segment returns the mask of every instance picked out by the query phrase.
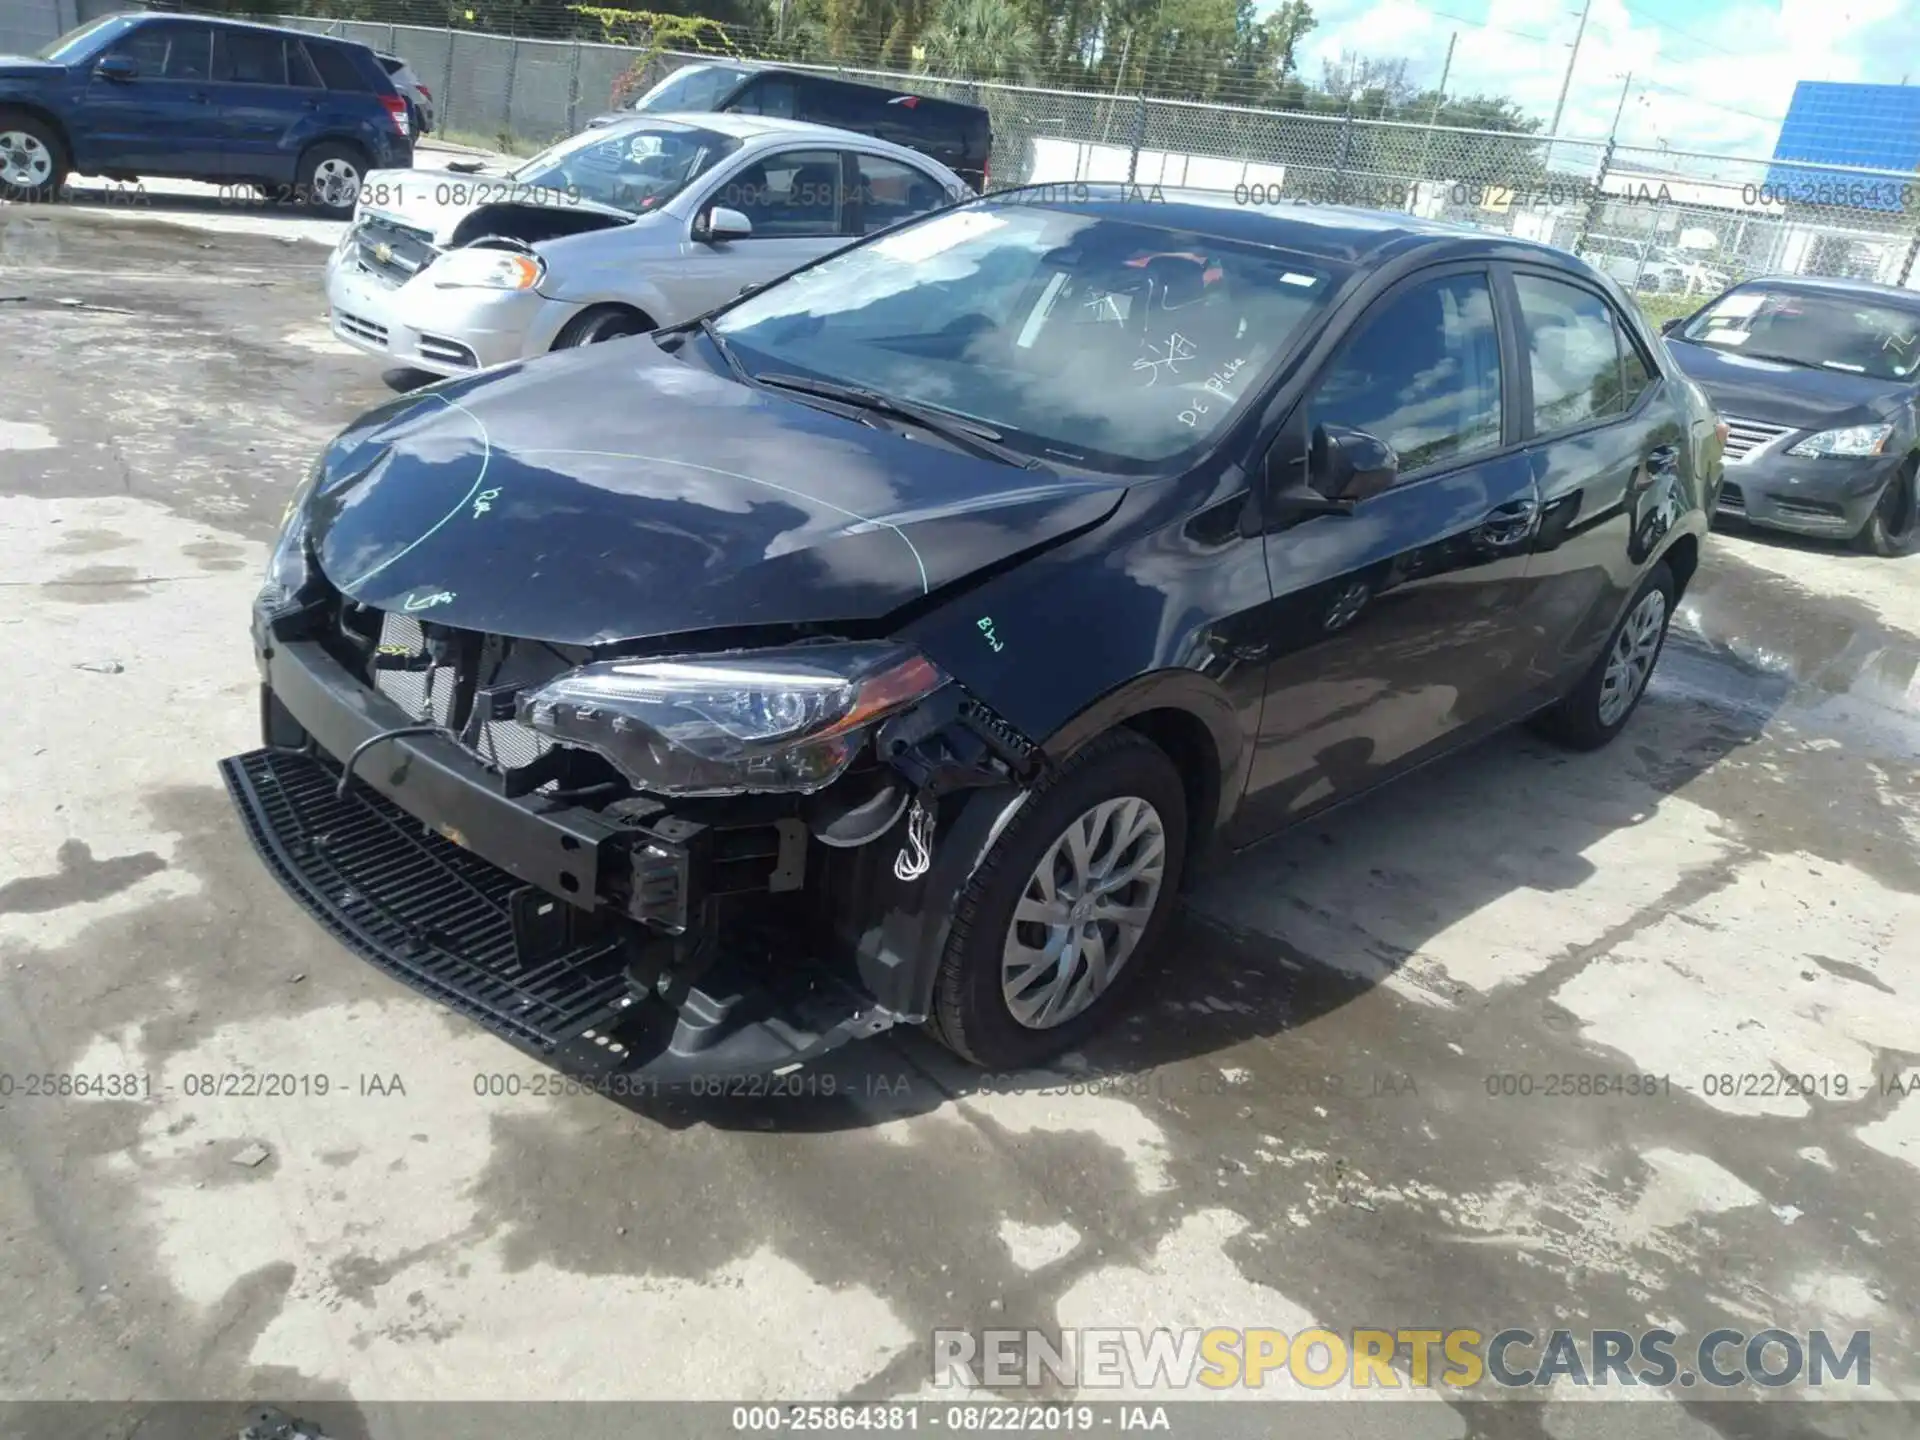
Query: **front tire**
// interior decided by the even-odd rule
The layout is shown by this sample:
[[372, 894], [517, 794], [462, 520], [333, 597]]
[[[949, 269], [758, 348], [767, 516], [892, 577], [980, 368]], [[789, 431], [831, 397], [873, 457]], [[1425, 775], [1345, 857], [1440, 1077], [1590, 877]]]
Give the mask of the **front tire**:
[[1180, 887], [1186, 850], [1187, 805], [1179, 776], [1167, 754], [1141, 736], [1122, 728], [1095, 739], [1032, 791], [958, 898], [949, 938], [936, 976], [931, 1031], [952, 1050], [982, 1067], [1014, 1069], [1034, 1067], [1082, 1041], [1115, 1017], [1126, 995], [1154, 963]]
[[1571, 692], [1532, 721], [1535, 730], [1567, 748], [1584, 751], [1598, 749], [1613, 740], [1627, 724], [1644, 695], [1662, 650], [1678, 590], [1669, 565], [1662, 560], [1650, 571], [1611, 634], [1599, 656]]
[[1906, 554], [1913, 544], [1916, 532], [1916, 509], [1920, 507], [1920, 496], [1916, 496], [1916, 462], [1909, 462], [1886, 486], [1874, 510], [1854, 540], [1854, 546], [1862, 552], [1886, 558], [1893, 558]]
[[64, 142], [58, 133], [38, 117], [23, 111], [0, 109], [0, 199], [15, 201], [50, 201], [57, 198], [69, 172]]
[[577, 317], [564, 328], [554, 343], [554, 349], [572, 348], [629, 336], [648, 333], [654, 326], [646, 317], [630, 309], [615, 305], [595, 306]]
[[353, 213], [358, 194], [367, 172], [367, 158], [355, 147], [341, 142], [324, 142], [310, 148], [301, 158], [296, 181], [297, 190], [312, 211], [327, 218], [349, 218]]

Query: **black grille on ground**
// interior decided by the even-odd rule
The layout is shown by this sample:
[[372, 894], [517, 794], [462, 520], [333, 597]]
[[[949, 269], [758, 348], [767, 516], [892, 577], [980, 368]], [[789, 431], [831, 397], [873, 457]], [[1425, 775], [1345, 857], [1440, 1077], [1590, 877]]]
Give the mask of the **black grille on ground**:
[[613, 938], [584, 942], [535, 963], [521, 964], [513, 930], [509, 900], [521, 882], [486, 861], [439, 836], [364, 784], [353, 784], [344, 798], [334, 796], [339, 770], [309, 755], [260, 750], [221, 761], [221, 772], [261, 857], [293, 896], [356, 953], [520, 1046], [545, 1054], [624, 1015], [629, 1003], [623, 947]]

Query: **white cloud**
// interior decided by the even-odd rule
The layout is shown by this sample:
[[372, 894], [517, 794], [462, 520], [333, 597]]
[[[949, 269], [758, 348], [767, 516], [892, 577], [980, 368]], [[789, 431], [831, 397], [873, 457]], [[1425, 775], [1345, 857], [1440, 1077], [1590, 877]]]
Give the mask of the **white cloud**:
[[[1605, 137], [1629, 71], [1634, 81], [1618, 137], [1626, 145], [1764, 156], [1770, 154], [1797, 81], [1804, 79], [1899, 83], [1910, 67], [1920, 82], [1920, 13], [1893, 0], [1740, 0], [1718, 5], [1687, 0], [1593, 0], [1561, 126], [1562, 134]], [[1380, 57], [1406, 56], [1418, 84], [1437, 83], [1450, 34], [1459, 34], [1447, 90], [1455, 96], [1482, 93], [1509, 96], [1544, 124], [1554, 109], [1577, 23], [1578, 0], [1459, 0], [1437, 9], [1421, 0], [1327, 0], [1314, 8], [1320, 23], [1303, 45], [1300, 69], [1311, 80], [1344, 50]]]

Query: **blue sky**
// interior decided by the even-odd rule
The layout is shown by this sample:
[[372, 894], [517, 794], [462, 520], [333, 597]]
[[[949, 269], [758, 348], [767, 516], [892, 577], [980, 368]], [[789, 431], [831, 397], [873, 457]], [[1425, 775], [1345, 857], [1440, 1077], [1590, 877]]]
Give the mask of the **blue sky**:
[[[1608, 131], [1628, 71], [1635, 77], [1620, 131], [1622, 143], [1767, 155], [1798, 79], [1920, 83], [1920, 7], [1903, 0], [1593, 0], [1561, 128], [1563, 133], [1600, 136]], [[1303, 70], [1317, 80], [1323, 59], [1336, 59], [1344, 49], [1372, 56], [1407, 56], [1412, 77], [1422, 84], [1437, 83], [1450, 33], [1459, 32], [1448, 93], [1492, 92], [1512, 96], [1544, 121], [1552, 112], [1578, 21], [1580, 0], [1311, 0], [1319, 23], [1302, 49]]]

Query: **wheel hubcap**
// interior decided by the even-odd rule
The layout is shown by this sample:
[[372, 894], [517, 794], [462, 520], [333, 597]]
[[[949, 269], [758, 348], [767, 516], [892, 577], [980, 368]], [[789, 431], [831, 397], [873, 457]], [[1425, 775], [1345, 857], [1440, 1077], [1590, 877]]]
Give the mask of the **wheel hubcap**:
[[1662, 592], [1655, 590], [1643, 597], [1630, 613], [1611, 649], [1600, 692], [1599, 715], [1602, 724], [1610, 726], [1617, 722], [1643, 690], [1650, 676], [1660, 644], [1666, 615], [1666, 601]]
[[0, 132], [0, 180], [12, 187], [31, 189], [44, 185], [51, 179], [54, 167], [52, 154], [46, 145], [33, 135], [18, 131]]
[[313, 190], [322, 202], [331, 208], [345, 208], [353, 204], [360, 186], [360, 176], [356, 168], [348, 162], [340, 159], [327, 159], [314, 170]]
[[1154, 806], [1140, 797], [1121, 797], [1096, 804], [1071, 823], [1041, 857], [1016, 906], [1003, 949], [1003, 997], [1015, 1021], [1029, 1029], [1051, 1029], [1081, 1014], [1108, 990], [1136, 948], [1157, 907], [1165, 872], [1166, 836], [1163, 821]]

